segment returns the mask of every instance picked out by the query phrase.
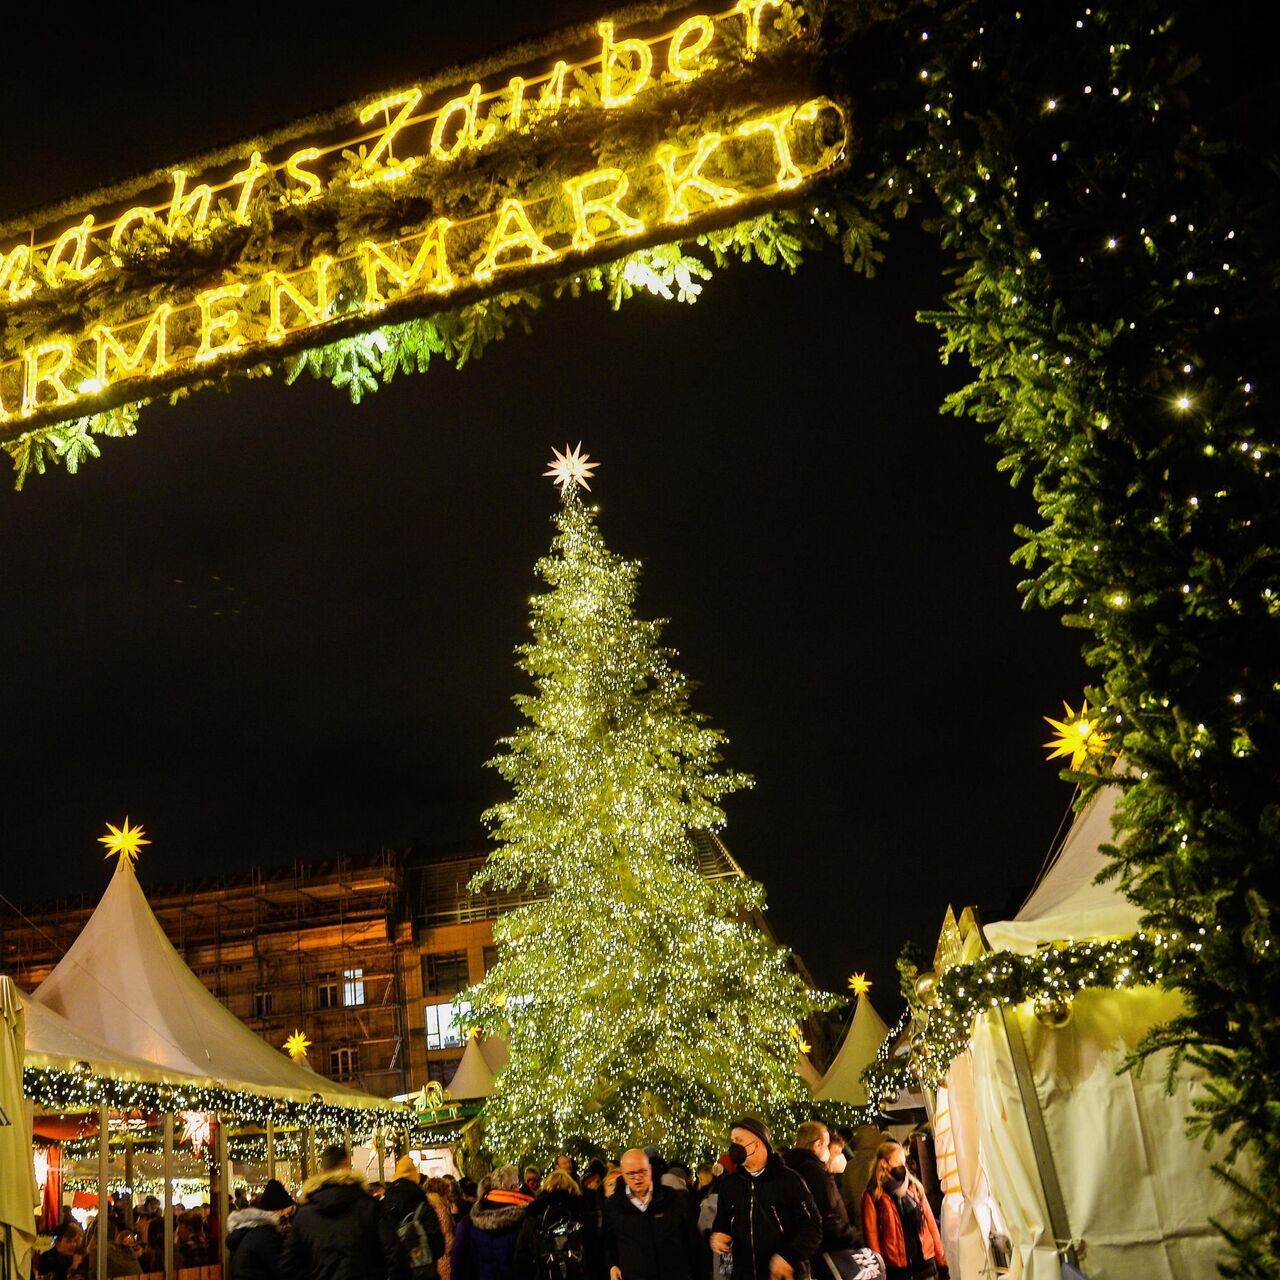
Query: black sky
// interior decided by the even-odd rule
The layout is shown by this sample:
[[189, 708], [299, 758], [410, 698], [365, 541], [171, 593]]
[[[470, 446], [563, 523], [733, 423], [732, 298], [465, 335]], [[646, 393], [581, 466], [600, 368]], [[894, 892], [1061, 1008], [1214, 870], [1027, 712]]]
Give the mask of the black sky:
[[[882, 1012], [897, 1006], [892, 960], [907, 936], [932, 946], [945, 904], [977, 903], [995, 915], [1034, 877], [1070, 797], [1043, 755], [1043, 715], [1080, 694], [1079, 637], [1019, 605], [1011, 525], [1032, 515], [1029, 497], [1009, 490], [978, 427], [936, 412], [964, 371], [939, 367], [934, 336], [913, 317], [941, 296], [940, 262], [926, 237], [904, 226], [874, 282], [854, 275], [830, 253], [795, 276], [752, 266], [718, 274], [695, 307], [638, 299], [614, 315], [600, 299], [549, 304], [530, 335], [508, 338], [467, 369], [399, 379], [357, 408], [325, 384], [260, 381], [145, 410], [135, 440], [105, 443], [103, 459], [0, 492], [4, 769], [0, 893], [27, 901], [104, 886], [97, 835], [127, 813], [154, 838], [139, 871], [143, 884], [373, 849], [383, 844], [481, 839], [480, 813], [501, 791], [484, 760], [515, 723], [513, 647], [524, 638], [534, 562], [548, 544], [556, 493], [540, 475], [552, 446], [579, 441], [603, 464], [595, 490], [610, 546], [645, 563], [641, 612], [672, 619], [667, 636], [702, 687], [697, 705], [730, 735], [729, 762], [756, 774], [756, 789], [729, 800], [728, 846], [769, 891], [775, 928], [829, 985], [868, 968]], [[1, 214], [91, 188], [588, 16], [595, 5], [373, 8], [338, 30], [300, 12], [220, 11], [216, 24], [188, 32], [164, 23], [99, 32], [3, 82]]]

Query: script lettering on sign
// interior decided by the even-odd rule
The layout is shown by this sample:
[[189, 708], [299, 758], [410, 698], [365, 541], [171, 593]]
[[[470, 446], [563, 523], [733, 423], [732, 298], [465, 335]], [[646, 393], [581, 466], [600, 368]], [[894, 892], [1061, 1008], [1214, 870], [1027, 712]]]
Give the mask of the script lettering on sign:
[[[442, 91], [414, 85], [356, 106], [324, 136], [267, 141], [225, 164], [172, 167], [154, 199], [95, 205], [0, 248], [0, 428], [13, 429], [87, 414], [240, 369], [387, 322], [530, 283], [727, 221], [741, 208], [759, 212], [845, 163], [849, 138], [846, 107], [799, 84], [790, 98], [772, 82], [767, 107], [750, 87], [753, 65], [767, 54], [770, 0], [743, 0], [730, 11], [690, 14], [658, 31], [625, 32], [602, 20], [587, 48], [567, 49], [541, 69], [525, 66]], [[661, 94], [690, 93], [723, 87], [713, 122], [699, 130], [695, 117], [664, 120], [656, 141], [620, 148], [611, 132]], [[321, 237], [326, 249], [273, 261], [271, 232], [296, 225], [359, 225], [350, 212], [368, 206], [365, 235]], [[500, 180], [523, 149], [538, 157], [528, 188]], [[169, 269], [175, 262], [222, 263], [211, 276]], [[83, 331], [70, 329], [74, 307], [54, 303], [84, 298]], [[229, 249], [221, 258], [196, 252], [219, 236]], [[493, 165], [492, 181], [475, 181]], [[784, 38], [803, 41], [803, 28]]]

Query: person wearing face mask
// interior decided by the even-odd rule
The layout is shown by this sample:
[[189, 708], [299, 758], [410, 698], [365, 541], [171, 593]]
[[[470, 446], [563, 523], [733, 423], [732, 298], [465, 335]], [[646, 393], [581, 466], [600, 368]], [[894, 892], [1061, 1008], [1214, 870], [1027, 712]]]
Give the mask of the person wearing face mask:
[[797, 1130], [794, 1147], [782, 1152], [782, 1159], [801, 1176], [813, 1197], [821, 1217], [822, 1241], [813, 1262], [814, 1271], [820, 1279], [869, 1280], [882, 1274], [880, 1259], [863, 1248], [859, 1232], [850, 1221], [847, 1208], [837, 1186], [835, 1175], [844, 1168], [843, 1140], [832, 1134], [820, 1121], [802, 1123]]
[[809, 1260], [822, 1240], [821, 1216], [804, 1180], [772, 1150], [769, 1128], [760, 1120], [749, 1115], [732, 1123], [728, 1153], [736, 1172], [724, 1174], [717, 1182], [718, 1202], [709, 1245], [718, 1256], [731, 1255], [733, 1280], [801, 1280], [810, 1275]]
[[935, 1276], [950, 1280], [938, 1226], [921, 1184], [908, 1174], [904, 1149], [897, 1141], [882, 1142], [876, 1153], [876, 1160], [863, 1200], [863, 1221], [868, 1245], [882, 1255], [886, 1263], [888, 1280], [925, 1280]]

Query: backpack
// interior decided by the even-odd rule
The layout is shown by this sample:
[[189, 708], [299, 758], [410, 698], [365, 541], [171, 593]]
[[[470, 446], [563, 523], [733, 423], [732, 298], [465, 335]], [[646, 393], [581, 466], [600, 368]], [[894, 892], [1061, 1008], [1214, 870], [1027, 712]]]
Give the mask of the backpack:
[[548, 1205], [534, 1228], [533, 1251], [539, 1280], [581, 1280], [586, 1276], [585, 1255], [585, 1233], [583, 1223], [561, 1207]]
[[411, 1272], [415, 1280], [424, 1280], [437, 1274], [436, 1262], [426, 1228], [420, 1216], [426, 1205], [420, 1204], [397, 1224], [397, 1235], [408, 1257]]

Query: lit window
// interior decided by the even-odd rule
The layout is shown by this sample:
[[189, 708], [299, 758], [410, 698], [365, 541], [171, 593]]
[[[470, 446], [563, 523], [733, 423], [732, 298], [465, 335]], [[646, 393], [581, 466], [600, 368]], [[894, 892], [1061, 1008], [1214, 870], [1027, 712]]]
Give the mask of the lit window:
[[363, 968], [359, 969], [344, 969], [343, 974], [343, 1005], [348, 1007], [361, 1005], [365, 1004], [365, 996], [363, 976]]
[[[424, 1008], [424, 1018], [428, 1050], [458, 1047], [465, 1043], [465, 1034], [455, 1015], [453, 1001], [427, 1005]], [[464, 1015], [469, 1011], [469, 1005], [463, 1002], [461, 1008]]]

